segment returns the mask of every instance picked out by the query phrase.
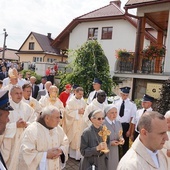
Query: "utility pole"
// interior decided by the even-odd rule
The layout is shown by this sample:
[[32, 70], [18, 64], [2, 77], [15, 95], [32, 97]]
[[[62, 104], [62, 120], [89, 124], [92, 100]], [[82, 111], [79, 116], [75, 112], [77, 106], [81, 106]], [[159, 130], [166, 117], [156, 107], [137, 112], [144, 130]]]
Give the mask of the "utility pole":
[[3, 47], [2, 60], [4, 60], [5, 53], [6, 45], [6, 38], [8, 35], [5, 28], [2, 30], [5, 31], [4, 36], [4, 42]]

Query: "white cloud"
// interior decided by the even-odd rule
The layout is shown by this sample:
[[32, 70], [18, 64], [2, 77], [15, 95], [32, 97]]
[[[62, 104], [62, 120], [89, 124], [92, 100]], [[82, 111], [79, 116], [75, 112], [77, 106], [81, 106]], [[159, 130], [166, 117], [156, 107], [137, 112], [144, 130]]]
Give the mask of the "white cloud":
[[[9, 1], [5, 0], [1, 0], [0, 3], [1, 8], [0, 13], [0, 47], [3, 47], [4, 35], [3, 28], [6, 28], [8, 35], [6, 42], [7, 47], [10, 48], [19, 49], [22, 44], [25, 40], [31, 31], [36, 32], [42, 34], [46, 34], [50, 32], [52, 33], [52, 37], [55, 38], [73, 19], [87, 13], [109, 4], [111, 2], [108, 0], [11, 0]], [[121, 0], [123, 7], [127, 0]]]

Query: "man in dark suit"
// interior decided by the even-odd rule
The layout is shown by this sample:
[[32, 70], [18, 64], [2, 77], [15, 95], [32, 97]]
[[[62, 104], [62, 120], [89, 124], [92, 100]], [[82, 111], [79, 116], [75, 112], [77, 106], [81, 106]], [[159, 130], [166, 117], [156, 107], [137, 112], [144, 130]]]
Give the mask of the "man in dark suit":
[[41, 96], [45, 96], [48, 92], [51, 85], [52, 85], [51, 81], [47, 81], [45, 84], [45, 89], [41, 90], [38, 91], [37, 100], [40, 100]]
[[[1, 136], [4, 132], [6, 127], [6, 125], [9, 121], [8, 114], [9, 116], [9, 111], [11, 111], [14, 109], [9, 105], [8, 98], [8, 91], [0, 91], [0, 134]], [[7, 170], [4, 160], [1, 154], [1, 151], [0, 154], [0, 169], [3, 170]]]
[[29, 81], [31, 76], [31, 74], [28, 70], [28, 72], [26, 72], [25, 76], [25, 80]]
[[36, 80], [36, 77], [32, 76], [30, 78], [30, 82], [32, 86], [32, 97], [36, 99], [38, 94], [39, 88], [39, 86], [35, 84]]
[[8, 73], [5, 66], [2, 67], [2, 72], [0, 72], [0, 80], [3, 80], [4, 78], [8, 77]]

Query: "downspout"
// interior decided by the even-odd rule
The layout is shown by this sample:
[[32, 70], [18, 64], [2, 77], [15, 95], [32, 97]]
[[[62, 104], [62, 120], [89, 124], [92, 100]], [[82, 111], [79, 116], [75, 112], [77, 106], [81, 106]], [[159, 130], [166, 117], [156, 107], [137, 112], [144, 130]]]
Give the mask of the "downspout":
[[20, 56], [19, 55], [15, 53], [18, 57], [18, 61], [20, 61]]
[[46, 53], [43, 57], [43, 61], [44, 63], [44, 59], [46, 55]]

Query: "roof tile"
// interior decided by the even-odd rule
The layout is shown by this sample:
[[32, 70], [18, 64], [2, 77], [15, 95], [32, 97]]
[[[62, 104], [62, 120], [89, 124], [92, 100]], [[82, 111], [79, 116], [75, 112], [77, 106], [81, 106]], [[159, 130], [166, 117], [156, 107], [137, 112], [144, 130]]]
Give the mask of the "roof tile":
[[108, 5], [103, 7], [91, 12], [86, 14], [79, 17], [77, 18], [80, 19], [95, 18], [103, 17], [116, 16], [123, 15], [124, 13], [116, 4], [112, 3]]
[[53, 39], [48, 37], [48, 36], [41, 34], [33, 32], [32, 33], [38, 42], [44, 52], [54, 53], [59, 54], [59, 53], [58, 49], [56, 49], [51, 46], [51, 41], [52, 43]]

